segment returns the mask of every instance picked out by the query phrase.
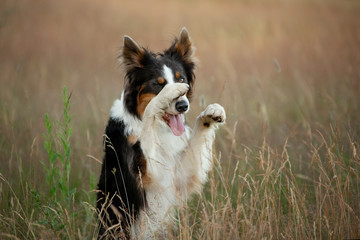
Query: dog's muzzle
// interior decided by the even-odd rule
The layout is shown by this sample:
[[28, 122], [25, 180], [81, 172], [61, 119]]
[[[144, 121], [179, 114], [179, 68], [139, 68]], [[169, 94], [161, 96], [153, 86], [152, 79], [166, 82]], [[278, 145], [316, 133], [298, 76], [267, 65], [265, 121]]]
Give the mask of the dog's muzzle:
[[176, 111], [180, 112], [178, 113], [183, 113], [187, 111], [189, 107], [189, 103], [188, 102], [184, 100], [179, 100], [181, 101], [176, 102], [175, 107]]

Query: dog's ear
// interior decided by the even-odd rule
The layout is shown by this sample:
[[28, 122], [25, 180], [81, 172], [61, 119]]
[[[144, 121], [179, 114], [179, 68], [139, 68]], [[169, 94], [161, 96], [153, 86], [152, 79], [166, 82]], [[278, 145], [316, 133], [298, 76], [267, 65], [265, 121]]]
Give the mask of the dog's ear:
[[124, 36], [124, 41], [123, 46], [122, 53], [120, 57], [124, 66], [126, 71], [129, 71], [135, 68], [142, 67], [143, 67], [142, 62], [146, 54], [146, 50], [145, 49], [140, 47], [132, 38], [128, 36]]
[[192, 89], [195, 79], [195, 75], [194, 70], [196, 66], [197, 62], [197, 60], [195, 56], [194, 55], [195, 49], [193, 46], [191, 39], [187, 30], [184, 26], [180, 32], [180, 36], [179, 39], [175, 39], [174, 43], [172, 44], [170, 48], [165, 51], [164, 54], [182, 62], [182, 64], [186, 73], [186, 75], [190, 89], [187, 94], [188, 98], [191, 98], [192, 93]]
[[178, 40], [177, 39], [175, 43], [173, 46], [173, 51], [175, 51], [180, 57], [184, 62], [189, 63], [195, 63], [196, 59], [194, 57], [195, 48], [192, 46], [192, 42], [188, 32], [186, 28], [184, 27], [183, 27], [180, 33], [180, 36]]

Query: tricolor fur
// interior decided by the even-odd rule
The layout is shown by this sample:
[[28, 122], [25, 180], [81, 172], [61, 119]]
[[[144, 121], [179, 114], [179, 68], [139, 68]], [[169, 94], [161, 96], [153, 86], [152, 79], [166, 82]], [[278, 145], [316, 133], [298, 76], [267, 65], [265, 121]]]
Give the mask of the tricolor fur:
[[97, 209], [99, 214], [100, 226], [99, 239], [109, 238], [142, 239], [167, 238], [167, 228], [171, 223], [174, 212], [174, 207], [180, 207], [192, 193], [200, 191], [207, 178], [207, 174], [212, 165], [212, 147], [216, 125], [225, 121], [225, 110], [218, 104], [211, 104], [198, 116], [193, 130], [185, 124], [185, 114], [190, 110], [190, 101], [195, 78], [194, 71], [195, 66], [194, 49], [187, 30], [183, 28], [178, 39], [165, 52], [156, 54], [140, 46], [128, 36], [124, 36], [124, 43], [121, 58], [126, 73], [124, 89], [120, 99], [115, 101], [110, 114], [110, 118], [106, 129], [104, 141], [105, 154], [98, 189]]

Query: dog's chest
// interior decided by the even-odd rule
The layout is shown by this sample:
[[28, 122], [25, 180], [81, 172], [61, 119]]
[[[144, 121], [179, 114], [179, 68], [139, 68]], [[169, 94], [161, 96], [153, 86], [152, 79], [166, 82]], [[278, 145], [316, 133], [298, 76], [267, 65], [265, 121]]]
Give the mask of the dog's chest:
[[170, 129], [162, 123], [159, 123], [164, 126], [162, 126], [158, 128], [158, 138], [157, 136], [158, 146], [155, 147], [159, 149], [160, 149], [164, 152], [159, 152], [159, 156], [161, 153], [161, 156], [166, 158], [176, 156], [186, 148], [188, 144], [188, 140], [190, 136], [190, 131], [191, 131], [189, 127], [186, 127], [185, 130], [184, 134], [181, 136], [176, 136], [172, 133]]
[[182, 179], [183, 170], [182, 172], [181, 154], [188, 145], [188, 139], [190, 135], [191, 129], [187, 127], [182, 137], [174, 136], [169, 129], [163, 128], [159, 128], [157, 132], [157, 137], [149, 144], [154, 144], [152, 155], [150, 153], [151, 159], [147, 159], [148, 167], [148, 171], [158, 177], [153, 179], [152, 186], [146, 189], [147, 208], [144, 212], [151, 221], [159, 222], [166, 221], [168, 217], [172, 214], [173, 208], [179, 204], [179, 195], [177, 187], [179, 179]]
[[[166, 148], [162, 150], [158, 149], [154, 159], [152, 159], [151, 170], [152, 173], [157, 172], [161, 173], [159, 178], [152, 178], [152, 182], [151, 186], [145, 190], [146, 194], [146, 208], [143, 209], [140, 214], [140, 221], [136, 222], [135, 228], [138, 236], [143, 236], [138, 239], [154, 239], [154, 232], [166, 232], [167, 225], [171, 222], [170, 220], [172, 217], [174, 209], [178, 204], [178, 193], [176, 188], [177, 174], [177, 165], [175, 161], [176, 155], [168, 153], [171, 157], [167, 156], [165, 159], [164, 151]], [[145, 232], [140, 229], [146, 229]]]

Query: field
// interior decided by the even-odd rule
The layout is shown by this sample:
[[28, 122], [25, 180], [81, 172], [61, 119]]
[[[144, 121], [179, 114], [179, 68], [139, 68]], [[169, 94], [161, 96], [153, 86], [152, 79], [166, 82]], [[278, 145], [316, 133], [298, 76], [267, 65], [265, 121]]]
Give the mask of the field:
[[179, 33], [182, 27], [186, 26], [194, 42], [199, 63], [191, 112], [187, 118], [189, 125], [193, 124], [196, 116], [208, 103], [217, 102], [223, 105], [227, 112], [227, 124], [218, 130], [214, 154], [214, 168], [201, 196], [194, 196], [187, 206], [178, 212], [177, 226], [171, 232], [172, 239], [360, 239], [360, 2], [353, 0], [292, 0], [240, 0], [152, 1], [125, 1], [71, 0], [59, 1], [1, 0], [0, 5], [0, 239], [95, 239], [97, 235], [95, 204], [95, 191], [103, 155], [102, 139], [112, 102], [121, 95], [124, 74], [119, 67], [117, 59], [124, 34], [129, 35], [140, 44], [156, 51], [164, 50]]

